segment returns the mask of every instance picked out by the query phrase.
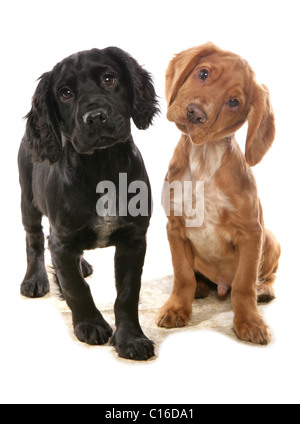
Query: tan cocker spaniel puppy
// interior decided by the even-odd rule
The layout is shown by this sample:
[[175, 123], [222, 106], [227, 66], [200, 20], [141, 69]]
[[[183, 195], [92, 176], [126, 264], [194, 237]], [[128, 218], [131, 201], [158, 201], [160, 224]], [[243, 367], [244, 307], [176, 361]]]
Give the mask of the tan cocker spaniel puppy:
[[[159, 326], [168, 328], [185, 326], [192, 315], [192, 304], [194, 297], [204, 297], [208, 295], [210, 282], [217, 284], [219, 297], [223, 298], [231, 290], [235, 332], [240, 339], [266, 345], [270, 340], [270, 332], [257, 308], [257, 301], [268, 301], [275, 298], [273, 287], [280, 255], [280, 246], [272, 233], [265, 229], [261, 204], [258, 197], [255, 179], [250, 167], [259, 163], [274, 141], [275, 131], [274, 117], [267, 88], [257, 82], [254, 72], [245, 60], [233, 53], [223, 50], [210, 43], [180, 53], [170, 62], [166, 75], [166, 96], [168, 105], [167, 118], [176, 124], [182, 134], [169, 166], [162, 197], [163, 203], [168, 216], [167, 232], [171, 250], [174, 270], [174, 285], [172, 295], [160, 311], [157, 322]], [[234, 134], [247, 120], [248, 126], [245, 154], [241, 151]]]

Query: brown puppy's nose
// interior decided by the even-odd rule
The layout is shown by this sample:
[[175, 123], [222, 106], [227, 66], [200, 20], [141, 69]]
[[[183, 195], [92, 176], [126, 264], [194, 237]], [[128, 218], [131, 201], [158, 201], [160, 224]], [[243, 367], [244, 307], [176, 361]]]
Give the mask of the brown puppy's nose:
[[194, 104], [190, 104], [187, 108], [187, 117], [190, 122], [194, 124], [202, 124], [206, 122], [207, 120], [207, 116], [205, 112], [201, 110], [198, 106]]

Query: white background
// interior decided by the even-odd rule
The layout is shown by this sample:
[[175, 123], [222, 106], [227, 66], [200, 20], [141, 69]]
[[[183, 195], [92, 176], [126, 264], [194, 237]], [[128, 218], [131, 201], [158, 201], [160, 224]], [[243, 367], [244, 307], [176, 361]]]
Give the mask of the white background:
[[[300, 137], [299, 76], [299, 2], [295, 0], [226, 1], [208, 0], [97, 1], [87, 0], [17, 1], [11, 0], [0, 4], [1, 77], [0, 82], [1, 156], [1, 206], [0, 373], [0, 403], [67, 403], [144, 403], [278, 403], [299, 402], [300, 357], [299, 328], [299, 169]], [[58, 311], [40, 301], [23, 302], [19, 295], [19, 287], [25, 271], [25, 243], [19, 208], [19, 191], [16, 158], [25, 123], [22, 118], [29, 110], [37, 78], [66, 56], [81, 50], [117, 45], [127, 51], [152, 73], [162, 110], [153, 127], [146, 131], [133, 130], [134, 138], [144, 157], [153, 188], [155, 207], [149, 238], [143, 281], [171, 274], [172, 270], [165, 232], [165, 219], [160, 206], [160, 191], [167, 166], [180, 135], [178, 130], [165, 119], [164, 72], [174, 53], [210, 40], [225, 49], [234, 51], [247, 59], [255, 70], [259, 81], [268, 85], [277, 120], [277, 134], [273, 147], [261, 163], [254, 169], [267, 225], [281, 242], [283, 251], [277, 282], [277, 300], [265, 309], [264, 315], [273, 332], [273, 343], [265, 348], [244, 345], [215, 332], [184, 332], [166, 339], [157, 360], [142, 364], [113, 360], [108, 351], [80, 348], [70, 339]], [[107, 281], [112, 278], [112, 252], [98, 251], [95, 266], [107, 267]], [[244, 131], [239, 132], [241, 147], [244, 142]]]

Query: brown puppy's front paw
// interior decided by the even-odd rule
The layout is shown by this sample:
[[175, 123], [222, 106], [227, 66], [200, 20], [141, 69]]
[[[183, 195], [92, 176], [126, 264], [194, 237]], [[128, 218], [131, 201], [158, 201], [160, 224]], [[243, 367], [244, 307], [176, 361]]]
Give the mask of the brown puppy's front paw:
[[255, 344], [267, 345], [271, 340], [271, 335], [268, 327], [263, 320], [259, 315], [258, 315], [248, 319], [242, 319], [244, 318], [234, 320], [234, 329], [238, 338], [244, 341], [249, 341]]
[[157, 327], [173, 328], [186, 326], [189, 322], [192, 311], [188, 309], [183, 307], [179, 307], [171, 306], [166, 304], [159, 312], [156, 323], [157, 322]]

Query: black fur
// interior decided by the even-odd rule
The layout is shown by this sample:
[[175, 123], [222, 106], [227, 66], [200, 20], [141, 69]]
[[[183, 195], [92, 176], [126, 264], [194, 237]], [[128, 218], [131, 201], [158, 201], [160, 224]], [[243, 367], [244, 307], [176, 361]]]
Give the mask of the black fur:
[[[27, 257], [27, 270], [20, 292], [27, 297], [42, 297], [50, 290], [44, 262], [44, 239], [41, 223], [42, 215], [47, 215], [50, 225], [49, 248], [61, 292], [72, 312], [75, 333], [79, 340], [91, 344], [105, 344], [112, 335], [112, 330], [95, 306], [89, 287], [83, 278], [91, 274], [92, 268], [82, 257], [84, 250], [116, 245], [115, 268], [117, 295], [115, 306], [116, 330], [111, 342], [121, 357], [142, 360], [154, 355], [153, 343], [142, 332], [138, 317], [138, 306], [141, 278], [146, 248], [146, 235], [151, 213], [151, 188], [142, 158], [131, 137], [130, 122], [131, 117], [138, 128], [145, 129], [149, 126], [158, 110], [156, 98], [150, 75], [129, 55], [115, 46], [102, 50], [95, 49], [75, 54], [65, 59], [54, 67], [52, 71], [42, 75], [33, 97], [32, 108], [27, 117], [26, 131], [20, 147], [18, 160], [22, 198], [21, 204], [23, 224], [26, 231]], [[148, 216], [118, 216], [111, 220], [97, 216], [96, 205], [100, 195], [96, 193], [97, 183], [106, 180], [114, 182], [118, 193], [119, 183], [119, 173], [127, 173], [128, 185], [133, 181], [144, 181], [148, 188]], [[128, 202], [135, 195], [128, 193]]]

